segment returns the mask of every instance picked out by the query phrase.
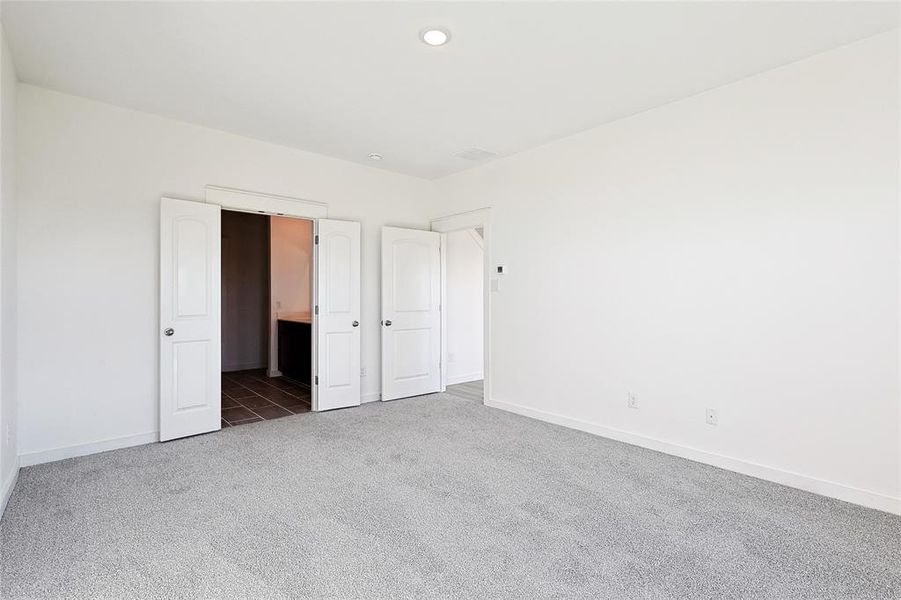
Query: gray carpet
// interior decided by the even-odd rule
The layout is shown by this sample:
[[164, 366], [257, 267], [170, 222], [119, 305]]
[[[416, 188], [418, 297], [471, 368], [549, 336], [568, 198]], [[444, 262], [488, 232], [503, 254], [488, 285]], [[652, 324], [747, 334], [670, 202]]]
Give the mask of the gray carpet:
[[184, 440], [117, 451], [23, 469], [0, 530], [2, 545], [1, 598], [442, 598], [901, 598], [901, 518], [491, 409], [465, 398], [444, 394], [250, 424]]

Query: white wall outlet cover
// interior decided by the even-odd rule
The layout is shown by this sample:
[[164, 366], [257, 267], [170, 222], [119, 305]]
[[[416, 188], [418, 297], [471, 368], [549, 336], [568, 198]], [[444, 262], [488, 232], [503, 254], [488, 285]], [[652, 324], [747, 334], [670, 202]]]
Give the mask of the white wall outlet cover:
[[709, 407], [706, 411], [706, 420], [707, 424], [712, 425], [718, 425], [718, 418], [716, 410]]
[[637, 409], [639, 408], [639, 404], [638, 399], [636, 394], [630, 392], [627, 397], [628, 405], [630, 408]]

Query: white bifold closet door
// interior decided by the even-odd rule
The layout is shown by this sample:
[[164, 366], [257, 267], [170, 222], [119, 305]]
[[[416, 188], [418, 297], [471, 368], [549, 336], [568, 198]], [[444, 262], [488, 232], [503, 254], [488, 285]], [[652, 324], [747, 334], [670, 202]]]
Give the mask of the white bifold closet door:
[[314, 373], [316, 390], [313, 409], [318, 411], [355, 406], [361, 404], [361, 336], [360, 332], [361, 304], [361, 230], [358, 222], [318, 219], [317, 226], [316, 261], [317, 265], [315, 322], [317, 326], [318, 349]]
[[441, 390], [441, 262], [440, 258], [441, 234], [436, 232], [389, 227], [383, 227], [382, 232], [382, 328], [382, 401], [437, 392]]
[[219, 430], [221, 426], [221, 395], [220, 242], [220, 206], [203, 203], [164, 198], [161, 202], [160, 263], [160, 441]]

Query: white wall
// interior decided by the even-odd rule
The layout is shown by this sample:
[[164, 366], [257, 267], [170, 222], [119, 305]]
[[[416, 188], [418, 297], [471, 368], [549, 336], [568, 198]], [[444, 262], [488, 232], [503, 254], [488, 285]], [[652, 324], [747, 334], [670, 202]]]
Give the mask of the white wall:
[[12, 490], [18, 468], [17, 443], [17, 422], [16, 331], [17, 300], [16, 287], [16, 238], [17, 206], [15, 177], [16, 101], [17, 78], [10, 50], [7, 44], [5, 33], [0, 26], [0, 515]]
[[481, 237], [474, 229], [446, 233], [446, 300], [447, 356], [448, 366], [447, 383], [454, 384], [483, 379], [483, 290], [484, 256]]
[[[899, 378], [898, 85], [897, 34], [891, 32], [567, 138], [442, 180], [434, 216], [492, 206], [491, 252], [493, 264], [506, 263], [510, 270], [492, 299], [492, 401], [502, 407], [877, 506], [899, 511]], [[719, 426], [705, 424], [706, 407], [718, 410]], [[639, 396], [639, 410], [626, 407], [630, 390]]]
[[278, 330], [277, 317], [278, 313], [311, 313], [313, 257], [313, 222], [308, 220], [282, 217], [270, 217], [270, 224], [270, 305], [270, 340], [269, 369], [272, 374], [278, 371]]
[[330, 217], [363, 222], [363, 275], [362, 354], [368, 376], [362, 380], [364, 399], [374, 399], [379, 391], [378, 231], [383, 224], [428, 228], [428, 201], [435, 187], [428, 182], [25, 85], [19, 85], [19, 341], [20, 450], [23, 464], [68, 455], [86, 445], [109, 439], [107, 447], [151, 439], [158, 426], [158, 269], [159, 199], [161, 195], [200, 200], [209, 184], [328, 202]]

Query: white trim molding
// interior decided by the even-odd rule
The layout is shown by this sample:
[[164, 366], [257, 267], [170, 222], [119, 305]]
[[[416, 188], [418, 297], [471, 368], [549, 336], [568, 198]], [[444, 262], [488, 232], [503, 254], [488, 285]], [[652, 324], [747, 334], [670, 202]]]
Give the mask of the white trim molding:
[[271, 215], [310, 219], [327, 218], [328, 214], [327, 204], [308, 200], [208, 185], [205, 192], [205, 202], [209, 204], [216, 204], [225, 209], [230, 209], [245, 212], [257, 212]]
[[446, 308], [448, 304], [447, 297], [447, 233], [439, 233], [440, 273], [440, 297], [439, 301], [440, 321], [440, 356], [439, 360], [440, 380], [440, 392], [445, 392], [448, 384], [448, 374], [449, 366], [447, 341], [448, 335], [447, 316], [447, 312]]
[[734, 458], [594, 423], [491, 398], [486, 397], [485, 405], [550, 423], [563, 426], [690, 460], [824, 496], [895, 514], [901, 515], [901, 499], [874, 492]]
[[487, 207], [461, 213], [439, 217], [431, 220], [431, 230], [436, 232], [445, 233], [473, 228], [487, 227], [489, 223], [490, 213], [490, 207]]
[[20, 465], [24, 467], [51, 462], [118, 449], [158, 442], [159, 438], [159, 433], [156, 431], [126, 436], [82, 444], [21, 454], [19, 458]]
[[18, 459], [10, 474], [0, 485], [0, 518], [1, 520], [14, 490], [17, 482], [20, 466]]

